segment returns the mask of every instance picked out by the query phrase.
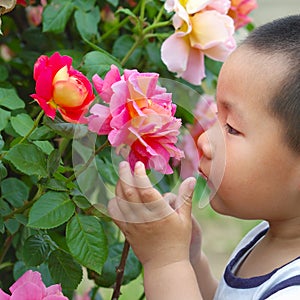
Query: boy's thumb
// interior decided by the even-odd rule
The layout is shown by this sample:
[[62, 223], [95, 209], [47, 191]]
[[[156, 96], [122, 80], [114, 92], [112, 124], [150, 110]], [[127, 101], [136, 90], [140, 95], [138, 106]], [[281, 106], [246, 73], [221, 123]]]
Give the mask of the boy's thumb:
[[190, 217], [192, 208], [192, 199], [194, 190], [196, 183], [196, 179], [192, 177], [189, 177], [183, 181], [179, 188], [178, 196], [179, 198], [180, 208], [179, 206], [178, 212], [186, 217]]

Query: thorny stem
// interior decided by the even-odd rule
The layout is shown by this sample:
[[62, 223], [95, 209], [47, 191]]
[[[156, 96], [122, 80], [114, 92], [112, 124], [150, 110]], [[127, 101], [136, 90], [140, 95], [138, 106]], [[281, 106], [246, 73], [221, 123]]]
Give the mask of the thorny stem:
[[125, 240], [123, 250], [121, 258], [120, 263], [116, 270], [116, 281], [113, 293], [111, 300], [118, 300], [121, 293], [120, 290], [122, 284], [125, 267], [127, 257], [129, 252], [130, 246], [130, 245], [126, 238]]

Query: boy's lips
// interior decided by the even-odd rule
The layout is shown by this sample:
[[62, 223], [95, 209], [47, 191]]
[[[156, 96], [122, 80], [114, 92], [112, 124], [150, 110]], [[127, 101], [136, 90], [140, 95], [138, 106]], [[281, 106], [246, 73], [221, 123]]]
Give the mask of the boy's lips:
[[208, 180], [208, 176], [206, 176], [206, 175], [199, 167], [199, 172], [201, 177], [203, 177], [207, 182]]

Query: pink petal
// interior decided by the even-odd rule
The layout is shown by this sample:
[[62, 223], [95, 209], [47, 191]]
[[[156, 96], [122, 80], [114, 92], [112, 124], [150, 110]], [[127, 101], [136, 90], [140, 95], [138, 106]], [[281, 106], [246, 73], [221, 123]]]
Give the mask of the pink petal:
[[[174, 72], [181, 73], [185, 71], [187, 66], [190, 49], [189, 41], [187, 37], [181, 37], [178, 33], [174, 33], [168, 38], [163, 42], [161, 49], [161, 57], [163, 61], [166, 65], [169, 71]], [[176, 51], [173, 50], [176, 49]]]
[[43, 300], [69, 300], [68, 298], [62, 295], [51, 295], [44, 297]]
[[54, 295], [61, 294], [62, 290], [61, 285], [59, 284], [55, 284], [53, 285], [52, 285], [46, 288], [46, 295]]
[[209, 9], [212, 9], [217, 11], [221, 13], [222, 14], [227, 14], [227, 13], [231, 6], [231, 1], [229, 0], [211, 0], [209, 4]]
[[100, 135], [105, 135], [109, 133], [112, 129], [110, 125], [111, 118], [110, 111], [109, 107], [103, 106], [105, 105], [96, 104], [91, 108], [90, 113], [91, 111], [92, 115], [88, 117], [88, 127], [91, 131], [95, 132]]
[[179, 74], [182, 78], [195, 85], [200, 85], [202, 81], [202, 80], [205, 76], [204, 53], [199, 50], [194, 48], [191, 48], [186, 70], [180, 74]]
[[46, 288], [43, 282], [42, 283], [42, 278], [40, 273], [36, 271], [29, 270], [21, 276], [10, 288], [11, 293], [14, 293], [14, 291], [25, 284], [29, 282], [34, 284], [37, 286], [44, 292]]
[[40, 286], [32, 282], [28, 282], [20, 286], [13, 291], [10, 300], [21, 300], [19, 299], [26, 300], [39, 300], [43, 299], [44, 294], [43, 291]]
[[103, 81], [97, 74], [93, 76], [93, 78], [92, 79], [96, 90], [104, 102], [109, 103], [111, 99], [113, 93], [112, 86], [114, 83], [120, 81], [121, 79], [120, 73], [118, 68], [114, 65], [112, 65], [110, 70], [106, 75]]
[[0, 300], [9, 300], [10, 299], [10, 295], [6, 294], [0, 287]]

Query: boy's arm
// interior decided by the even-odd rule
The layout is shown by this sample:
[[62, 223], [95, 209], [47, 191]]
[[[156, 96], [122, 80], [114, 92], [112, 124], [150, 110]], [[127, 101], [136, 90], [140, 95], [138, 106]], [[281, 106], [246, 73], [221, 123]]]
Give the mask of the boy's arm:
[[120, 179], [116, 188], [116, 197], [111, 200], [109, 204], [109, 211], [112, 217], [124, 234], [132, 248], [144, 267], [145, 289], [147, 299], [159, 300], [179, 299], [200, 300], [202, 299], [195, 274], [189, 260], [189, 249], [191, 238], [192, 221], [191, 218], [191, 198], [195, 184], [195, 180], [191, 178], [184, 181], [181, 185], [179, 189], [178, 197], [182, 204], [178, 209], [174, 210], [158, 191], [153, 188], [146, 174], [145, 169], [142, 163], [136, 163], [133, 175], [127, 162], [122, 162], [119, 171]]
[[[207, 258], [205, 254], [201, 250], [201, 243], [202, 237], [201, 228], [196, 220], [192, 215], [192, 234], [190, 248], [190, 261], [194, 270], [197, 279], [198, 285], [204, 300], [213, 300], [218, 285], [218, 281], [213, 275]], [[205, 274], [205, 276], [202, 275]]]

